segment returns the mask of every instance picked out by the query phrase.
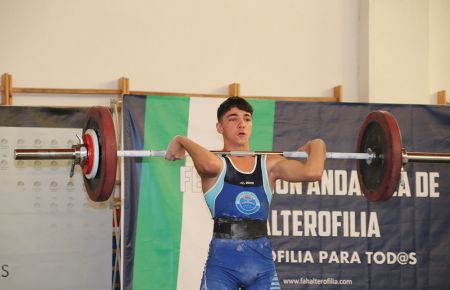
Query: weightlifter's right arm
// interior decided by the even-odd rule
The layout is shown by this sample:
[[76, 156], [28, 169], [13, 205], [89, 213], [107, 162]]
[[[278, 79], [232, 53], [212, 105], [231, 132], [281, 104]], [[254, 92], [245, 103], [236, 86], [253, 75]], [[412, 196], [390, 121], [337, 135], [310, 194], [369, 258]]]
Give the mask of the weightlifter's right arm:
[[186, 150], [192, 159], [193, 159], [194, 165], [199, 175], [204, 179], [213, 178], [217, 177], [220, 173], [223, 167], [223, 163], [218, 156], [212, 153], [208, 150], [186, 137], [178, 135], [173, 138], [169, 144], [166, 151], [165, 159], [172, 161], [177, 160], [184, 159]]

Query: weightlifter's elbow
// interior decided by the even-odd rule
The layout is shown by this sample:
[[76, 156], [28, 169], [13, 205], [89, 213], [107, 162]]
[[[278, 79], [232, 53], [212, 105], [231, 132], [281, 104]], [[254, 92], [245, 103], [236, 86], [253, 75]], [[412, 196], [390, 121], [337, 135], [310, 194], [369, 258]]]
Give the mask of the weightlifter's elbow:
[[323, 170], [314, 170], [316, 171], [311, 171], [309, 174], [308, 179], [309, 177], [309, 181], [319, 181], [321, 178], [323, 174]]
[[291, 172], [292, 173], [285, 175], [287, 176], [282, 176], [279, 178], [290, 182], [311, 182], [318, 181], [321, 179], [323, 172], [323, 167], [321, 170], [320, 168], [314, 169], [308, 169], [304, 168], [300, 174]]
[[324, 168], [322, 167], [319, 167], [315, 168], [311, 168], [305, 171], [305, 181], [313, 182], [315, 181], [319, 181], [321, 178], [322, 177]]
[[201, 175], [206, 176], [215, 176], [219, 174], [222, 168], [222, 167], [221, 163], [216, 161], [217, 160], [209, 160], [207, 161], [206, 161], [196, 165], [197, 172]]

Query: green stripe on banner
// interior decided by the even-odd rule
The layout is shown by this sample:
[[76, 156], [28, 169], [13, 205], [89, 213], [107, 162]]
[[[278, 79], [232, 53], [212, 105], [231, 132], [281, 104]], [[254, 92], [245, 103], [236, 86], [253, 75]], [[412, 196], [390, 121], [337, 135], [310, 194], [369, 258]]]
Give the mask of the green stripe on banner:
[[252, 106], [254, 110], [252, 121], [253, 125], [253, 129], [252, 136], [250, 142], [250, 146], [251, 150], [265, 150], [270, 151], [272, 150], [273, 140], [274, 116], [275, 110], [275, 101], [271, 100], [254, 100], [250, 99], [249, 102]]
[[[154, 157], [143, 159], [139, 197], [133, 279], [133, 289], [141, 290], [152, 289], [176, 289], [180, 248], [182, 217], [182, 205], [183, 199], [180, 190], [180, 166], [184, 165], [185, 161], [168, 162], [161, 158]], [[187, 131], [189, 111], [189, 98], [148, 96], [146, 102], [144, 148], [148, 150], [164, 150], [175, 135], [187, 135]]]

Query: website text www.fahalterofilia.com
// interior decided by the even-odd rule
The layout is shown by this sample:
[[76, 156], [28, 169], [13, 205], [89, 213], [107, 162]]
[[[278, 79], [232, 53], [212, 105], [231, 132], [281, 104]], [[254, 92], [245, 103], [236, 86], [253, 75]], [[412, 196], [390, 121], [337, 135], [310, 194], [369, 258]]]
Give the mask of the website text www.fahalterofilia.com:
[[349, 279], [343, 279], [339, 280], [332, 278], [312, 278], [298, 277], [300, 278], [290, 279], [283, 279], [282, 282], [285, 285], [338, 285], [352, 285], [353, 281]]

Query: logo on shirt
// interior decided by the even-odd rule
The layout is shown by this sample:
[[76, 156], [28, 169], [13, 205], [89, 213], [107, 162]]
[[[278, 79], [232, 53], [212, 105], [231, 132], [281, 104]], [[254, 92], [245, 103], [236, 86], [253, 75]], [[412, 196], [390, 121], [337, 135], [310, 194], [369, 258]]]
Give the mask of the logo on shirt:
[[243, 191], [237, 195], [235, 202], [236, 208], [242, 213], [248, 215], [255, 213], [259, 210], [261, 206], [259, 200], [255, 194], [251, 192], [247, 191]]
[[252, 181], [242, 181], [238, 183], [241, 185], [254, 185], [254, 182]]

